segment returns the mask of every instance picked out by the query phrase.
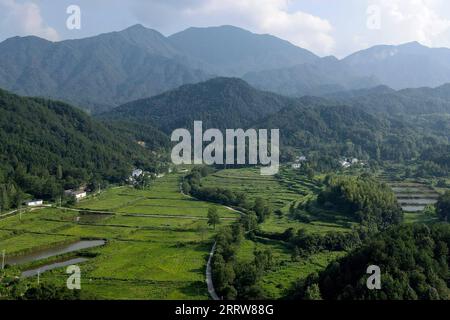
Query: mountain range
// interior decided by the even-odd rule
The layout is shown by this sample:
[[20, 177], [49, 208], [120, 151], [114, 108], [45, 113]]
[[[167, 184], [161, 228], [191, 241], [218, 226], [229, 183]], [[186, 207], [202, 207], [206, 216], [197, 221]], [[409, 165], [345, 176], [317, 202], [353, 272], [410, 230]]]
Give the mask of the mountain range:
[[328, 95], [350, 90], [361, 90], [383, 85], [396, 89], [439, 86], [450, 81], [450, 49], [442, 48], [438, 49], [428, 48], [417, 43], [410, 43], [398, 46], [378, 46], [357, 52], [341, 60], [333, 57], [321, 57], [274, 36], [257, 34], [232, 26], [201, 28], [191, 28], [167, 37], [157, 31], [136, 25], [119, 32], [113, 32], [83, 39], [52, 42], [35, 37], [14, 37], [0, 43], [0, 87], [22, 95], [44, 97], [63, 100], [94, 113], [100, 113], [131, 101], [151, 97], [186, 84], [198, 83], [216, 77], [240, 77], [256, 88], [293, 97], [308, 95]]
[[[202, 120], [204, 128], [279, 128], [281, 133], [281, 141], [284, 146], [336, 157], [343, 154], [351, 154], [366, 158], [391, 160], [410, 159], [419, 156], [426, 148], [448, 143], [450, 128], [445, 123], [448, 116], [432, 113], [439, 110], [427, 110], [427, 105], [422, 102], [431, 99], [429, 94], [421, 95], [422, 89], [415, 89], [399, 91], [383, 87], [331, 97], [312, 97], [306, 96], [299, 98], [286, 97], [254, 88], [239, 78], [215, 78], [202, 83], [186, 85], [154, 97], [138, 100], [118, 107], [97, 117], [105, 122], [120, 121], [152, 125], [169, 135], [176, 128], [192, 128], [194, 120]], [[411, 101], [415, 101], [415, 113], [409, 117], [385, 108], [390, 106], [399, 112], [408, 106]], [[435, 95], [443, 97], [450, 92], [450, 87], [446, 87], [435, 89]], [[449, 100], [443, 99], [439, 111], [450, 114]], [[375, 91], [389, 91], [383, 99], [378, 99]]]

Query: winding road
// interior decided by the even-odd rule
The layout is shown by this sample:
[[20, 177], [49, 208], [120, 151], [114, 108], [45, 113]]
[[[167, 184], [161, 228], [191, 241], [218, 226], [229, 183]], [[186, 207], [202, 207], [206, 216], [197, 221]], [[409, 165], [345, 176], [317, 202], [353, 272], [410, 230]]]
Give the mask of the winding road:
[[207, 264], [206, 271], [206, 280], [208, 291], [210, 295], [213, 300], [221, 300], [215, 291], [212, 278], [212, 269], [211, 264], [215, 249], [216, 249], [216, 242], [215, 242], [211, 250]]

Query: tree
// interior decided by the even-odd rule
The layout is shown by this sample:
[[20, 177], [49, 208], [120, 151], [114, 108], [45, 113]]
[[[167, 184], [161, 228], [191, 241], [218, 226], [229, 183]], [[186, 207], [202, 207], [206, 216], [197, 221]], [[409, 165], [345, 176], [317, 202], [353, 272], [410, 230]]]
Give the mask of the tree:
[[57, 178], [58, 180], [62, 180], [63, 176], [63, 169], [61, 165], [58, 165], [57, 168]]
[[208, 216], [207, 214], [208, 220], [208, 225], [213, 226], [214, 230], [215, 230], [216, 225], [220, 224], [221, 222], [220, 217], [218, 213], [218, 211], [216, 207], [212, 207], [208, 209]]
[[266, 218], [270, 215], [271, 211], [271, 209], [267, 201], [259, 197], [255, 199], [255, 204], [254, 202], [253, 210], [256, 214], [260, 223], [264, 222]]
[[436, 211], [439, 218], [443, 221], [444, 221], [448, 222], [450, 217], [450, 191], [447, 191], [446, 193], [440, 196], [437, 203], [436, 204]]
[[245, 231], [249, 231], [248, 232], [256, 230], [258, 227], [258, 219], [255, 213], [253, 212], [250, 213], [245, 215], [241, 217], [241, 222], [244, 227]]
[[6, 187], [7, 186], [2, 186], [1, 191], [1, 196], [0, 200], [1, 210], [7, 210], [10, 208], [9, 197]]
[[191, 192], [191, 188], [190, 184], [186, 181], [183, 181], [182, 186], [182, 192], [187, 195]]
[[201, 237], [202, 241], [204, 241], [205, 236], [207, 232], [207, 227], [205, 225], [201, 224], [197, 227], [197, 231]]
[[315, 283], [308, 287], [305, 293], [305, 295], [304, 299], [307, 300], [322, 300], [320, 289], [317, 283]]

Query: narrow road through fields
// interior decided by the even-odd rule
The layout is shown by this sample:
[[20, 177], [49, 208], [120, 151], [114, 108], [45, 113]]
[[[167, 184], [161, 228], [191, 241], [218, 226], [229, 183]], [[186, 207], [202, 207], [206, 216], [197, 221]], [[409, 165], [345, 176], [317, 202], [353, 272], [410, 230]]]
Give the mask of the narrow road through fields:
[[213, 300], [220, 300], [220, 299], [215, 291], [212, 278], [212, 269], [211, 264], [215, 249], [216, 249], [216, 242], [215, 242], [211, 250], [207, 264], [206, 271], [206, 280], [208, 291], [210, 295]]

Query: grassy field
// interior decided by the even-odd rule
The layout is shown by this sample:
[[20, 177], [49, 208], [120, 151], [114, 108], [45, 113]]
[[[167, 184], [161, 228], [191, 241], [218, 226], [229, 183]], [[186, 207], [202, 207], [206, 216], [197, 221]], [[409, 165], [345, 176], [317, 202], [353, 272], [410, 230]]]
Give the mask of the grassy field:
[[[244, 168], [246, 169], [230, 169], [218, 171], [202, 180], [203, 186], [227, 188], [236, 191], [244, 192], [251, 200], [260, 197], [269, 201], [274, 210], [282, 210], [283, 216], [273, 214], [259, 227], [266, 232], [284, 232], [287, 228], [302, 229], [309, 233], [348, 232], [353, 222], [337, 212], [330, 212], [317, 208], [312, 209], [311, 214], [314, 218], [311, 223], [300, 222], [289, 215], [289, 208], [292, 203], [298, 204], [315, 198], [317, 194], [321, 189], [320, 183], [298, 174], [298, 171], [288, 168], [282, 168], [279, 175], [273, 177], [261, 176], [258, 169]], [[292, 251], [284, 242], [260, 238], [253, 240], [246, 240], [241, 243], [237, 256], [238, 261], [253, 261], [255, 249], [270, 249], [273, 255], [276, 266], [262, 277], [259, 284], [269, 299], [277, 299], [282, 298], [287, 295], [297, 281], [308, 276], [310, 273], [320, 271], [330, 262], [345, 253], [339, 252], [324, 252], [316, 254], [302, 261], [292, 261]]]
[[[8, 255], [19, 254], [81, 239], [107, 239], [107, 245], [88, 250], [94, 257], [81, 264], [83, 292], [91, 296], [108, 299], [208, 299], [205, 278], [206, 259], [211, 248], [214, 231], [208, 226], [206, 219], [208, 208], [216, 206], [224, 224], [230, 223], [239, 217], [236, 213], [224, 207], [195, 200], [180, 193], [179, 188], [179, 175], [173, 174], [157, 180], [149, 190], [138, 190], [128, 187], [110, 189], [93, 198], [80, 202], [77, 206], [78, 210], [102, 211], [97, 213], [51, 208], [23, 214], [21, 221], [18, 215], [0, 220], [0, 250], [5, 249]], [[63, 286], [67, 278], [63, 270], [55, 270], [41, 274], [41, 282], [56, 283]], [[27, 281], [37, 281], [32, 278]]]
[[[119, 187], [106, 190], [100, 194], [79, 203], [72, 209], [50, 208], [28, 212], [0, 219], [0, 250], [6, 250], [8, 256], [24, 254], [75, 242], [81, 239], [103, 239], [107, 241], [105, 246], [85, 250], [90, 259], [80, 265], [82, 272], [82, 289], [88, 296], [106, 299], [209, 299], [205, 281], [205, 266], [215, 231], [207, 225], [207, 212], [210, 207], [216, 207], [224, 225], [231, 223], [239, 217], [238, 213], [223, 206], [196, 200], [179, 192], [180, 174], [172, 174], [158, 180], [148, 190], [139, 190], [129, 187]], [[327, 211], [313, 206], [307, 210], [312, 219], [309, 223], [301, 222], [289, 214], [289, 209], [292, 204], [306, 203], [314, 200], [321, 188], [321, 181], [308, 178], [289, 168], [283, 168], [277, 176], [264, 178], [256, 168], [222, 170], [208, 176], [201, 181], [204, 186], [227, 188], [236, 191], [244, 192], [252, 201], [258, 197], [268, 200], [274, 210], [282, 211], [281, 215], [273, 214], [260, 226], [263, 232], [284, 232], [287, 228], [301, 229], [308, 233], [324, 234], [328, 232], [347, 232], [355, 222], [338, 212]], [[253, 240], [243, 240], [236, 258], [241, 261], [252, 261], [255, 249], [271, 249], [276, 265], [262, 277], [259, 284], [269, 298], [277, 299], [286, 296], [298, 280], [320, 270], [346, 252], [321, 252], [299, 261], [292, 261], [292, 250], [283, 242], [258, 237]], [[41, 281], [65, 286], [67, 275], [60, 269], [47, 272], [41, 275]], [[66, 258], [73, 258], [79, 253], [71, 253], [20, 266], [24, 270]], [[405, 222], [429, 222], [428, 218], [419, 212], [405, 214]], [[37, 281], [34, 277], [25, 281]]]
[[321, 188], [320, 183], [298, 174], [298, 172], [289, 168], [282, 168], [278, 176], [261, 176], [258, 169], [245, 168], [243, 169], [230, 169], [218, 171], [202, 180], [202, 185], [210, 187], [221, 187], [244, 193], [252, 200], [258, 197], [265, 199], [271, 204], [274, 210], [281, 210], [284, 214], [280, 217], [273, 213], [261, 226], [261, 230], [269, 232], [282, 232], [289, 228], [299, 229], [303, 229], [308, 232], [320, 233], [324, 233], [332, 231], [347, 231], [351, 225], [352, 221], [336, 212], [330, 212], [317, 208], [310, 213], [314, 218], [311, 223], [303, 223], [289, 216], [289, 208], [292, 203], [297, 204], [308, 200], [314, 198]]

